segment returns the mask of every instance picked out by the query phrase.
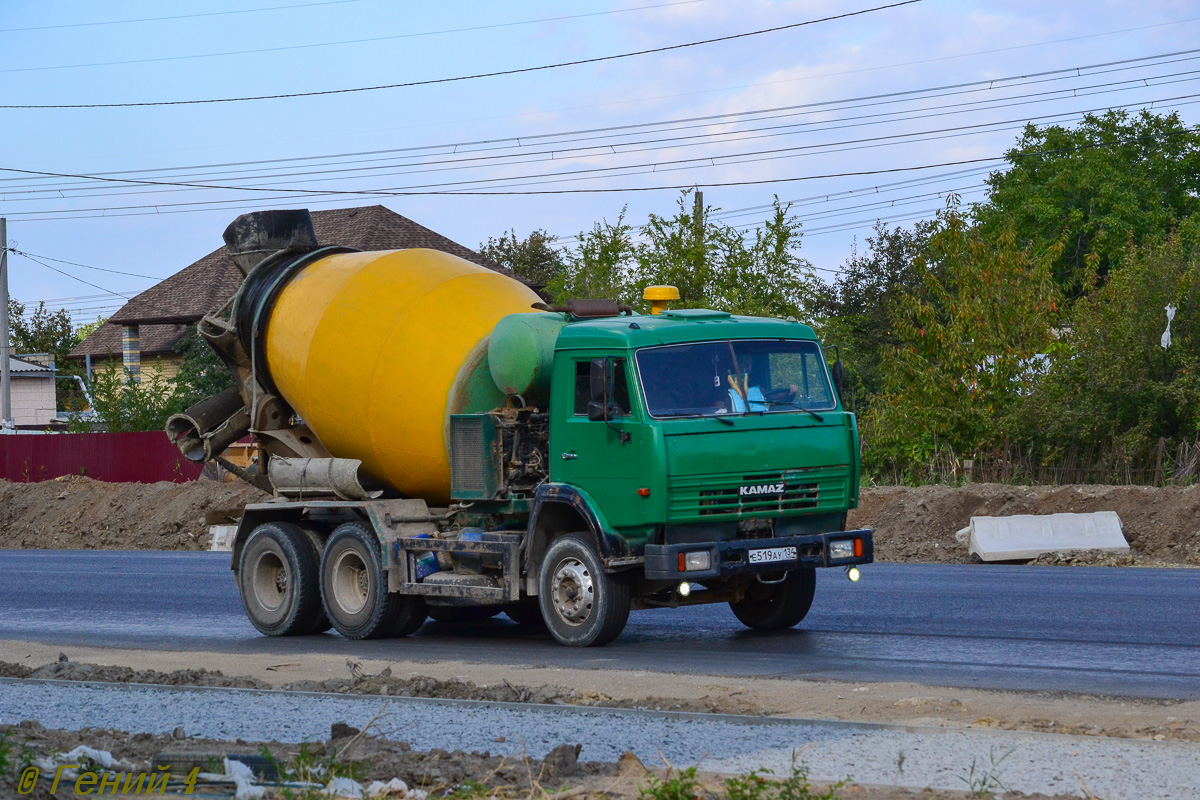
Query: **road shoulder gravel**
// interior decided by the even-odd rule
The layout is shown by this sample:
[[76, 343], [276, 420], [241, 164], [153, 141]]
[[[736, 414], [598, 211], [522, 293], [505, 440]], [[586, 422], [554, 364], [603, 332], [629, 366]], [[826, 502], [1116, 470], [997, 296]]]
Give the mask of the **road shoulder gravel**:
[[1200, 742], [1200, 702], [1152, 700], [1039, 692], [1009, 692], [938, 687], [906, 683], [853, 684], [845, 682], [671, 674], [666, 683], [663, 674], [630, 670], [574, 669], [535, 666], [366, 659], [351, 661], [342, 656], [311, 654], [301, 656], [235, 655], [221, 653], [75, 648], [62, 655], [57, 647], [25, 642], [0, 641], [1, 676], [154, 683], [296, 689], [337, 693], [450, 698], [588, 706], [633, 707], [662, 710], [814, 718], [972, 729], [1018, 730], [1157, 740]]
[[6, 679], [0, 682], [0, 725], [35, 718], [48, 727], [70, 729], [86, 726], [160, 735], [179, 729], [210, 739], [297, 742], [323, 740], [335, 723], [364, 728], [376, 720], [384, 738], [404, 741], [416, 750], [482, 752], [509, 758], [546, 758], [565, 742], [581, 743], [583, 759], [614, 764], [629, 750], [644, 761], [657, 760], [681, 766], [702, 763], [705, 770], [732, 775], [767, 769], [785, 773], [794, 754], [800, 753], [815, 782], [828, 783], [849, 777], [872, 784], [957, 789], [972, 765], [990, 771], [1005, 786], [1017, 791], [1058, 794], [1077, 791], [1085, 781], [1097, 795], [1113, 800], [1175, 800], [1200, 783], [1200, 744], [1076, 736], [1015, 731], [969, 730], [791, 719], [425, 699], [388, 698], [246, 689], [190, 688]]

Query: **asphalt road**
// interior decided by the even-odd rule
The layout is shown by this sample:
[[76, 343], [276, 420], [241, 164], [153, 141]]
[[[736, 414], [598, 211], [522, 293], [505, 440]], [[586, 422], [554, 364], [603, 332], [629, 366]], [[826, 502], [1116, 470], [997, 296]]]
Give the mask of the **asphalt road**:
[[528, 632], [502, 618], [469, 625], [426, 624], [416, 635], [403, 639], [351, 643], [333, 634], [287, 639], [262, 638], [244, 617], [226, 554], [104, 551], [0, 550], [0, 639], [36, 641], [60, 645], [291, 654], [321, 652], [379, 658], [452, 659], [481, 662], [857, 681], [910, 681], [939, 685], [1004, 689], [1058, 691], [1200, 700], [1200, 570], [968, 565], [875, 564], [864, 568], [861, 582], [852, 585], [839, 570], [818, 570], [817, 598], [809, 615], [798, 629], [766, 634], [745, 631], [725, 605], [634, 612], [625, 633], [608, 647], [585, 650], [559, 647], [545, 632]]

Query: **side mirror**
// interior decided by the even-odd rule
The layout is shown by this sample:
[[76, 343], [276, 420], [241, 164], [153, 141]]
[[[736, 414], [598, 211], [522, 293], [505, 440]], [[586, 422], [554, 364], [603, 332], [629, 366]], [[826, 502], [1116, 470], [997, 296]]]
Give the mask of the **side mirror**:
[[843, 394], [844, 370], [842, 362], [839, 360], [834, 362], [831, 369], [834, 385], [839, 397]]
[[607, 399], [612, 367], [609, 359], [605, 358], [591, 359], [589, 375], [590, 381], [589, 393], [591, 401], [604, 404]]
[[587, 405], [587, 414], [589, 421], [605, 421], [609, 420], [608, 407], [602, 400], [598, 401], [592, 400]]

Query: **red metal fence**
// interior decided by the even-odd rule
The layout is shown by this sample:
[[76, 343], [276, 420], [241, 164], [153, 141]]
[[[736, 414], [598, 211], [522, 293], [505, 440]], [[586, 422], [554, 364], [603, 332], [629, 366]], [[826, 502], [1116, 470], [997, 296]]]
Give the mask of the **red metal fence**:
[[66, 475], [83, 475], [100, 481], [149, 483], [163, 481], [181, 483], [196, 479], [202, 471], [202, 465], [185, 460], [163, 432], [132, 432], [128, 433], [35, 434], [0, 435], [0, 479], [18, 482], [38, 482]]

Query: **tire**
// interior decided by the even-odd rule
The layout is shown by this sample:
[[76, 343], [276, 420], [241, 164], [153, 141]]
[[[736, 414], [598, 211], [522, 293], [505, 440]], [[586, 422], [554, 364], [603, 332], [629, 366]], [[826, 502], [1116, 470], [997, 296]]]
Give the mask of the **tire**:
[[547, 626], [541, 611], [540, 604], [537, 597], [526, 597], [519, 601], [508, 605], [504, 607], [505, 614], [514, 622], [523, 627], [536, 628], [543, 628]]
[[348, 640], [369, 639], [408, 635], [416, 631], [425, 621], [426, 611], [424, 598], [388, 593], [377, 536], [363, 524], [351, 521], [338, 527], [326, 543], [320, 562], [320, 584], [322, 605], [334, 629]]
[[627, 623], [631, 602], [630, 585], [604, 572], [598, 555], [583, 535], [572, 533], [556, 539], [546, 553], [539, 568], [539, 604], [542, 615], [551, 633], [561, 644], [569, 646], [597, 646], [606, 644], [618, 637]]
[[253, 626], [266, 636], [291, 636], [308, 634], [318, 627], [323, 617], [320, 596], [319, 559], [307, 536], [299, 527], [289, 523], [270, 522], [259, 525], [251, 533], [241, 551], [236, 577], [244, 608]]
[[[317, 592], [319, 597], [319, 565], [323, 548], [323, 542], [317, 533], [309, 529], [302, 529], [312, 549], [314, 558], [318, 566], [318, 570], [314, 579], [318, 582]], [[323, 605], [319, 604], [318, 613], [313, 618], [311, 628], [306, 632], [310, 634], [319, 634], [327, 632], [332, 628], [332, 624], [324, 610]]]
[[503, 610], [503, 606], [495, 605], [489, 606], [428, 606], [427, 613], [430, 618], [436, 621], [446, 623], [457, 623], [476, 622], [486, 620], [498, 615]]
[[815, 568], [806, 568], [788, 573], [784, 582], [779, 584], [763, 584], [756, 581], [750, 586], [745, 597], [739, 601], [731, 601], [730, 606], [736, 617], [746, 626], [755, 630], [776, 630], [790, 628], [802, 621], [811, 607], [815, 593]]

